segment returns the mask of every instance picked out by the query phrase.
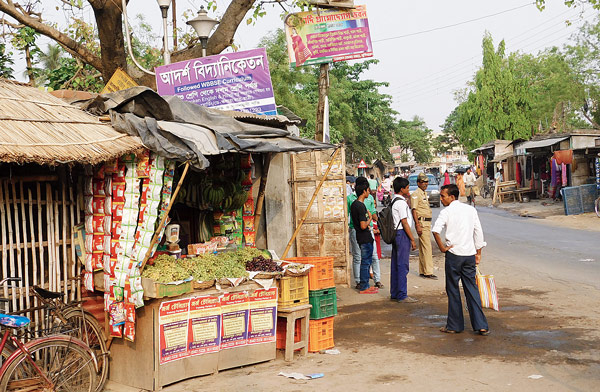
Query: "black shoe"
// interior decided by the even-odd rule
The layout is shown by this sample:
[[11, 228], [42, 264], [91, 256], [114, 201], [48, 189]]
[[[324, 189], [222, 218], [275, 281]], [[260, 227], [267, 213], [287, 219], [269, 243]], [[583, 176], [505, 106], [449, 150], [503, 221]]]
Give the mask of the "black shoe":
[[385, 286], [380, 282], [375, 282], [374, 286], [378, 288], [382, 288]]
[[426, 275], [424, 274], [419, 274], [420, 277], [426, 277]]
[[436, 275], [432, 274], [428, 275], [423, 275], [424, 278], [432, 279], [434, 280], [438, 280], [438, 277]]
[[355, 287], [355, 289], [360, 290], [361, 288], [360, 283], [357, 283]]

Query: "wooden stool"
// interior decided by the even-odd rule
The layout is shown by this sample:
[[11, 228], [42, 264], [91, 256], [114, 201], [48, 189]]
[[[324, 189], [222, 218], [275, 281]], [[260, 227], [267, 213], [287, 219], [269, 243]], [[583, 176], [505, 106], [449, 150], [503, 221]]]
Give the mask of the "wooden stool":
[[[307, 304], [284, 309], [278, 309], [277, 314], [278, 317], [285, 317], [287, 321], [286, 330], [286, 337], [284, 358], [286, 362], [293, 361], [294, 350], [301, 349], [301, 355], [305, 356], [308, 350], [309, 328], [309, 320], [311, 305]], [[301, 334], [300, 341], [296, 343], [294, 342], [295, 330], [295, 320], [300, 319]]]

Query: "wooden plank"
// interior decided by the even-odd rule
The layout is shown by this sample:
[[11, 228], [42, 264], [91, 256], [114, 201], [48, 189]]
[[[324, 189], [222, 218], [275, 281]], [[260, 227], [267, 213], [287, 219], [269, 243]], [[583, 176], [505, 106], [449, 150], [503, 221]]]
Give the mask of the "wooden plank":
[[[26, 307], [29, 308], [31, 307], [30, 295], [28, 295], [30, 287], [30, 272], [29, 255], [29, 251], [24, 247], [24, 269], [25, 273], [23, 279], [24, 277], [25, 294], [26, 292], [25, 299]], [[22, 225], [23, 237], [23, 244], [27, 245], [28, 243], [26, 209], [24, 201], [25, 197], [23, 182], [19, 182], [19, 186], [21, 202], [20, 208], [21, 212]], [[31, 316], [30, 314], [27, 314], [27, 318]]]
[[54, 218], [52, 198], [52, 191], [50, 183], [46, 183], [46, 200], [47, 204], [46, 213], [46, 229], [48, 241], [48, 261], [49, 259], [48, 268], [48, 280], [49, 290], [55, 291], [54, 284], [54, 277], [55, 279], [54, 270], [55, 257], [54, 250]]
[[41, 202], [41, 183], [37, 181], [36, 186], [36, 196], [38, 204], [37, 212], [38, 218], [37, 226], [38, 228], [38, 233], [39, 259], [39, 267], [40, 265], [39, 274], [40, 272], [39, 279], [40, 277], [38, 284], [43, 286], [46, 281], [45, 274], [45, 267], [46, 265], [44, 256], [44, 247], [42, 244], [44, 238], [43, 235], [43, 224]]
[[63, 285], [64, 301], [67, 302], [69, 298], [68, 293], [68, 261], [69, 259], [67, 251], [67, 237], [68, 233], [67, 228], [67, 222], [68, 210], [66, 206], [66, 186], [64, 182], [61, 185], [61, 193], [62, 203], [61, 207], [62, 221], [62, 264], [63, 272], [62, 276], [63, 280]]
[[71, 281], [71, 287], [70, 300], [74, 301], [76, 297], [76, 281], [75, 277], [77, 276], [76, 269], [76, 265], [78, 262], [75, 249], [74, 242], [74, 237], [73, 228], [76, 224], [75, 219], [73, 201], [73, 190], [72, 185], [69, 185], [69, 202], [70, 200], [69, 209], [69, 218], [70, 216], [69, 225], [70, 230], [71, 268], [71, 278], [73, 278]]
[[[33, 264], [32, 273], [32, 280], [34, 286], [38, 284], [38, 271], [36, 245], [36, 240], [34, 227], [33, 208], [32, 198], [33, 200], [31, 189], [28, 188], [29, 212], [29, 216], [31, 239], [31, 244], [32, 266]], [[39, 321], [39, 317], [40, 311], [35, 311], [33, 317], [36, 331], [38, 329]], [[38, 306], [38, 298], [34, 296], [33, 299], [33, 306], [36, 307]]]
[[[19, 310], [23, 309], [24, 301], [23, 294], [22, 296], [23, 280], [24, 279], [23, 272], [22, 253], [20, 247], [17, 247], [16, 252], [16, 256], [17, 274], [21, 279], [16, 286], [20, 289], [16, 292], [20, 293], [18, 295]], [[21, 244], [21, 233], [19, 215], [19, 203], [15, 202], [13, 203], [14, 213], [15, 239], [15, 244]], [[16, 201], [16, 195], [17, 197], [15, 182], [12, 182], [11, 185], [13, 197]]]
[[[10, 247], [9, 256], [10, 276], [15, 278], [16, 274], [14, 254], [12, 250], [14, 231], [12, 221], [12, 215], [10, 205], [8, 202], [10, 195], [8, 181], [4, 181], [3, 184], [5, 192], [6, 214], [7, 218], [8, 238], [8, 243]], [[16, 310], [17, 308], [16, 296], [11, 295], [13, 310]]]
[[[12, 249], [13, 250], [18, 249], [16, 248], [23, 249], [31, 249], [36, 247], [29, 242], [28, 243], [14, 244], [13, 243], [12, 247], [7, 245], [5, 249], [5, 250], [8, 251]], [[45, 247], [49, 246], [48, 245], [48, 241], [43, 241], [42, 244]], [[70, 239], [66, 239], [66, 245], [70, 245], [71, 243]], [[58, 243], [58, 244], [62, 246], [63, 242], [62, 238]], [[0, 247], [0, 251], [4, 249], [1, 245]]]
[[[7, 249], [6, 242], [6, 213], [4, 199], [4, 191], [1, 182], [0, 184], [0, 232], [2, 244], [2, 248], [1, 252], [2, 256], [2, 268], [3, 276], [6, 277], [8, 276]], [[8, 286], [4, 284], [3, 289], [3, 297], [8, 299]]]
[[60, 228], [59, 205], [55, 202], [59, 200], [59, 194], [56, 190], [54, 200], [54, 231], [55, 249], [54, 247], [55, 255], [55, 262], [54, 266], [55, 274], [55, 282], [53, 291], [60, 292], [62, 284], [61, 270], [61, 266], [60, 245], [58, 244], [60, 239]]
[[[78, 181], [77, 186], [77, 190], [75, 202], [76, 202], [76, 206], [75, 210], [76, 214], [76, 220], [77, 224], [81, 223], [82, 221], [81, 217], [81, 213], [83, 209], [83, 199], [82, 201], [83, 193], [83, 181]], [[81, 299], [81, 281], [77, 279], [76, 284], [77, 300], [80, 301]], [[76, 275], [78, 278], [81, 277], [81, 271], [82, 267], [81, 263], [75, 261], [77, 274]]]

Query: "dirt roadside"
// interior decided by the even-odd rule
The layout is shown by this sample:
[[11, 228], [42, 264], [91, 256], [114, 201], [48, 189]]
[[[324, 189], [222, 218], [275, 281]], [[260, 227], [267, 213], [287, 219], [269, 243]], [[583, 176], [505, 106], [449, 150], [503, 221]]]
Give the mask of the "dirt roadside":
[[[467, 330], [457, 335], [442, 334], [437, 330], [445, 323], [446, 307], [441, 254], [435, 257], [436, 272], [441, 278], [436, 281], [424, 279], [411, 272], [408, 278], [410, 294], [420, 299], [416, 304], [400, 304], [389, 302], [387, 287], [376, 295], [360, 295], [350, 288], [338, 287], [339, 313], [335, 322], [335, 340], [339, 355], [312, 353], [291, 363], [284, 362], [280, 353], [275, 361], [222, 372], [216, 375], [187, 380], [164, 388], [165, 392], [198, 391], [230, 391], [251, 390], [310, 391], [315, 390], [344, 391], [351, 389], [372, 387], [382, 391], [445, 391], [449, 390], [472, 391], [600, 391], [600, 316], [597, 311], [598, 291], [589, 287], [574, 287], [541, 276], [533, 276], [517, 269], [496, 274], [496, 279], [503, 287], [500, 295], [501, 311], [485, 310], [493, 334], [484, 338]], [[308, 381], [294, 380], [279, 376], [279, 372], [324, 373], [323, 378]], [[389, 260], [382, 262], [383, 281], [389, 281]], [[486, 261], [490, 267], [499, 262], [491, 255]], [[411, 271], [416, 268], [416, 258], [411, 256]], [[543, 376], [538, 379], [528, 378], [535, 375]], [[109, 391], [131, 391], [117, 388]], [[470, 325], [465, 314], [465, 325]]]

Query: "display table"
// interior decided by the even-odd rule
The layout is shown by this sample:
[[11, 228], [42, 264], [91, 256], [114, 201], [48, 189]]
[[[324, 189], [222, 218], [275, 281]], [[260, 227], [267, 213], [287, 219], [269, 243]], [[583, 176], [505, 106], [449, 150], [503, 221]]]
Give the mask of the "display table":
[[[307, 355], [309, 334], [309, 321], [310, 311], [312, 307], [309, 303], [308, 305], [300, 305], [295, 307], [278, 310], [277, 316], [286, 318], [287, 323], [286, 326], [285, 354], [284, 355], [285, 361], [293, 361], [293, 355], [295, 350], [300, 349], [303, 356]], [[296, 320], [300, 318], [301, 332], [300, 341], [295, 343], [294, 341]]]
[[[222, 370], [271, 360], [276, 358], [276, 345], [275, 338], [277, 289], [265, 290], [252, 281], [227, 290], [212, 289], [188, 293], [176, 298], [167, 298], [148, 300], [144, 307], [137, 309], [135, 342], [115, 338], [111, 347], [110, 380], [136, 388], [154, 391], [159, 390], [166, 385], [188, 378], [215, 373]], [[245, 328], [245, 332], [238, 336], [228, 333], [235, 328]], [[246, 303], [239, 299], [246, 296]], [[223, 297], [230, 302], [223, 302]], [[215, 341], [213, 336], [220, 336]], [[228, 293], [219, 299], [224, 292]]]

